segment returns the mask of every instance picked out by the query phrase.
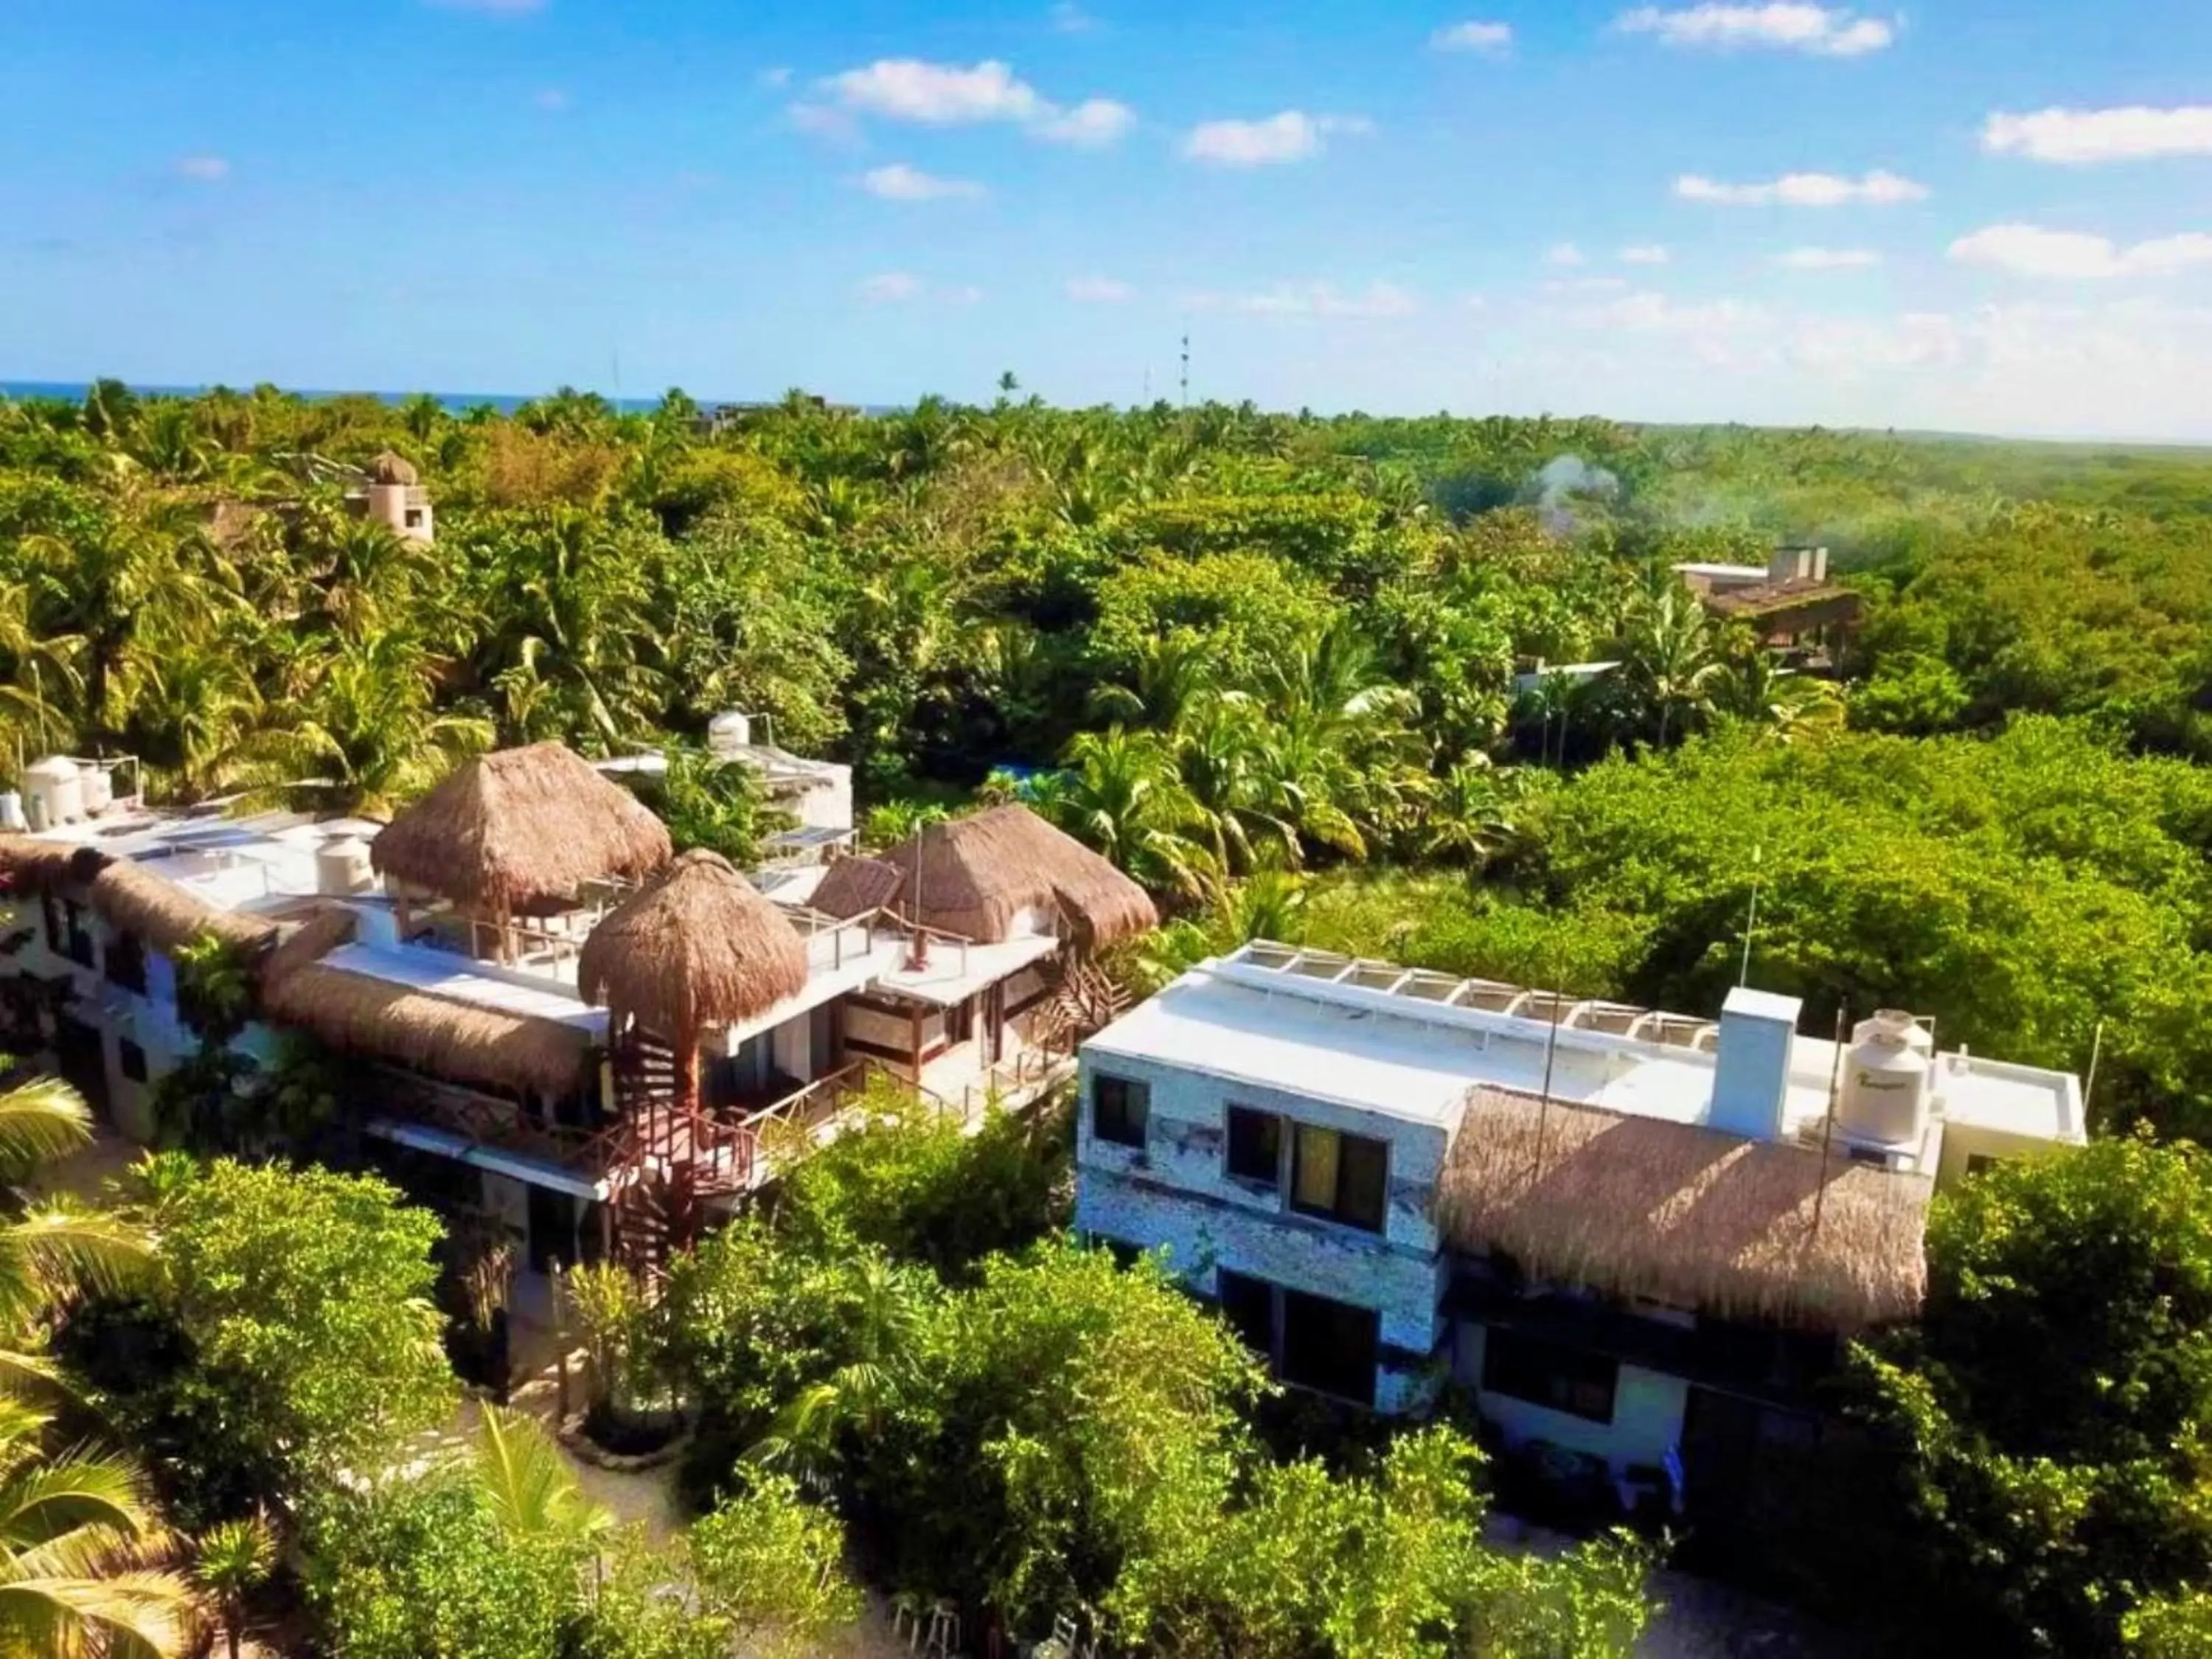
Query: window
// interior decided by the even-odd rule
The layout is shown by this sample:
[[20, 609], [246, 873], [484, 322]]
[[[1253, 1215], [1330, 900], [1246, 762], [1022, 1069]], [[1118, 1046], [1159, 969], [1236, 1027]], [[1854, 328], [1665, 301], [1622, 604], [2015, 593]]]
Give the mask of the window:
[[1092, 1081], [1092, 1131], [1095, 1139], [1141, 1149], [1146, 1144], [1149, 1110], [1149, 1086], [1142, 1082], [1099, 1074]]
[[1227, 1108], [1226, 1171], [1232, 1178], [1263, 1184], [1272, 1190], [1280, 1188], [1283, 1120], [1276, 1114], [1232, 1105]]
[[1612, 1422], [1619, 1363], [1611, 1358], [1545, 1342], [1492, 1327], [1486, 1334], [1482, 1387], [1486, 1390], [1601, 1423]]
[[1370, 1407], [1373, 1403], [1379, 1335], [1379, 1312], [1286, 1289], [1282, 1293], [1280, 1374], [1285, 1381]]
[[104, 952], [104, 975], [113, 985], [143, 994], [147, 988], [146, 966], [144, 946], [136, 935], [127, 932], [118, 932], [109, 939]]
[[1224, 1319], [1247, 1345], [1273, 1362], [1275, 1348], [1274, 1287], [1266, 1281], [1225, 1269], [1218, 1271], [1218, 1303]]
[[1996, 1155], [1986, 1153], [1969, 1153], [1966, 1164], [1966, 1172], [1968, 1176], [1978, 1176], [1996, 1167], [2000, 1160]]
[[84, 908], [73, 900], [64, 899], [63, 907], [66, 917], [67, 938], [65, 952], [71, 960], [88, 969], [95, 967], [95, 949], [92, 934], [88, 926]]
[[52, 893], [42, 893], [40, 898], [46, 947], [52, 954], [59, 956], [67, 954], [67, 934], [59, 901]]
[[422, 508], [410, 507], [404, 510], [404, 523], [406, 528], [413, 529], [421, 527], [423, 517]]
[[1297, 1211], [1375, 1232], [1382, 1230], [1386, 1211], [1388, 1149], [1384, 1141], [1302, 1124], [1296, 1128], [1291, 1206]]
[[146, 1054], [142, 1046], [129, 1039], [118, 1039], [118, 1070], [122, 1077], [128, 1081], [143, 1084], [148, 1080], [148, 1064]]
[[1223, 1318], [1246, 1344], [1267, 1358], [1284, 1381], [1367, 1406], [1373, 1404], [1379, 1344], [1379, 1312], [1275, 1285], [1265, 1280], [1224, 1269], [1218, 1272], [1218, 1304]]

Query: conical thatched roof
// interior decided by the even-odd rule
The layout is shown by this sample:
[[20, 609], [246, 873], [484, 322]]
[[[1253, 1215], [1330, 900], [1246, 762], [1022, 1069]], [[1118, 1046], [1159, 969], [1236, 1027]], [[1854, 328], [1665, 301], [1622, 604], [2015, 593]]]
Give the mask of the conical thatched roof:
[[920, 862], [919, 921], [923, 924], [981, 943], [1002, 942], [1024, 911], [1060, 912], [1086, 945], [1103, 946], [1158, 926], [1158, 912], [1143, 889], [1099, 855], [1019, 805], [1006, 805], [926, 829], [918, 838], [882, 854], [880, 861], [895, 868], [902, 878], [895, 904], [911, 914], [915, 905], [917, 851]]
[[376, 456], [368, 468], [371, 482], [380, 485], [413, 486], [418, 482], [418, 473], [413, 465], [395, 453], [388, 450]]
[[481, 910], [519, 912], [572, 900], [586, 882], [612, 877], [643, 878], [668, 861], [672, 848], [665, 828], [637, 799], [558, 743], [547, 742], [471, 758], [398, 814], [371, 842], [372, 864], [379, 872]]
[[1443, 1239], [1455, 1249], [1506, 1253], [1531, 1277], [1657, 1301], [1723, 1317], [1848, 1332], [1917, 1317], [1924, 1292], [1923, 1232], [1932, 1184], [1927, 1176], [1875, 1168], [1794, 1145], [1748, 1139], [1695, 1125], [1632, 1116], [1485, 1087], [1472, 1093], [1441, 1175], [1436, 1218]]
[[804, 988], [809, 974], [805, 943], [784, 915], [719, 854], [696, 849], [679, 857], [658, 880], [620, 905], [597, 925], [583, 946], [579, 963], [579, 988], [587, 1000], [604, 1003], [653, 1033], [688, 1045], [708, 1030], [753, 1018]]

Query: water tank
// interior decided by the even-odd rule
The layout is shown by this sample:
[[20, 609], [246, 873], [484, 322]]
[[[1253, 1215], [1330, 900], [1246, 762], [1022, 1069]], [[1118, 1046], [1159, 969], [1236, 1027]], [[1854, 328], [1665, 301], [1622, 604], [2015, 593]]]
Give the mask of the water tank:
[[708, 721], [708, 747], [713, 753], [726, 754], [750, 746], [750, 716], [744, 712], [727, 711], [715, 715]]
[[87, 816], [97, 816], [107, 811], [113, 800], [112, 774], [108, 768], [96, 764], [86, 764], [80, 769], [79, 777], [83, 809]]
[[32, 764], [24, 772], [24, 787], [29, 825], [35, 832], [82, 819], [84, 813], [82, 787], [78, 765], [65, 757], [53, 755]]
[[27, 827], [24, 811], [23, 798], [18, 790], [0, 791], [0, 830], [20, 832]]
[[1838, 1106], [1838, 1127], [1850, 1138], [1892, 1145], [1914, 1145], [1924, 1137], [1931, 1103], [1933, 1077], [1933, 1042], [1929, 1033], [1907, 1012], [1882, 1009], [1855, 1027], [1851, 1047], [1845, 1058], [1843, 1083]]
[[317, 850], [317, 890], [319, 894], [338, 896], [367, 892], [375, 885], [368, 841], [357, 836], [342, 835], [327, 839]]

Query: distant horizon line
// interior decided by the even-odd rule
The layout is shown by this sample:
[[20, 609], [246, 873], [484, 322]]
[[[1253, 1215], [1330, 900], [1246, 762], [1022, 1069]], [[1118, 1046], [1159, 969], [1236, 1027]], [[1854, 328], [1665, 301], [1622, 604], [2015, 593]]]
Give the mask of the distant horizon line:
[[[2005, 434], [1965, 429], [1834, 424], [1816, 421], [1766, 423], [1734, 420], [1655, 421], [1598, 414], [1564, 415], [1547, 410], [1540, 416], [1506, 416], [1510, 419], [1601, 419], [1634, 428], [1694, 430], [1739, 426], [1755, 430], [1785, 431], [1826, 430], [1840, 434], [1996, 443], [2038, 444], [2112, 449], [2212, 450], [2212, 438]], [[565, 386], [530, 393], [459, 393], [448, 392], [292, 387], [276, 385], [283, 394], [310, 401], [361, 396], [394, 406], [426, 394], [450, 413], [487, 406], [503, 415], [566, 390], [600, 397], [620, 413], [645, 412], [659, 406], [665, 394], [645, 398], [614, 396], [586, 387]], [[0, 398], [33, 397], [80, 400], [96, 380], [59, 381], [0, 380]], [[250, 391], [261, 381], [242, 388], [220, 380], [189, 386], [121, 380], [136, 396], [198, 397], [220, 388]], [[1417, 421], [1437, 417], [1471, 421], [1492, 418], [1498, 412], [1457, 414], [1446, 410], [1395, 416], [1356, 410], [1319, 418]], [[782, 398], [702, 397], [685, 392], [704, 411], [727, 406], [774, 408]], [[871, 417], [895, 414], [913, 407], [919, 398], [899, 404], [854, 404], [848, 406]], [[1154, 404], [1066, 405], [1140, 410]]]

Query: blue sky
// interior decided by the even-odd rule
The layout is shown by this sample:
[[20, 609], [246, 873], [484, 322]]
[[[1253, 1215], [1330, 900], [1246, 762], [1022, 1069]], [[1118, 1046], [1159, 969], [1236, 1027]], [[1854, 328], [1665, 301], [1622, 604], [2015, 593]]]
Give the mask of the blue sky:
[[529, 392], [565, 382], [643, 396], [677, 383], [702, 397], [772, 396], [795, 384], [858, 402], [986, 396], [1002, 369], [1057, 403], [1174, 396], [1178, 336], [1192, 336], [1192, 392], [1285, 407], [1919, 426], [2071, 435], [2212, 437], [2212, 9], [2197, 1], [1934, 0], [1905, 12], [1814, 4], [1352, 0], [1305, 5], [1107, 0], [753, 6], [718, 0], [15, 0], [0, 24], [0, 377]]

